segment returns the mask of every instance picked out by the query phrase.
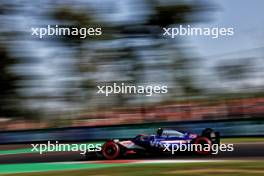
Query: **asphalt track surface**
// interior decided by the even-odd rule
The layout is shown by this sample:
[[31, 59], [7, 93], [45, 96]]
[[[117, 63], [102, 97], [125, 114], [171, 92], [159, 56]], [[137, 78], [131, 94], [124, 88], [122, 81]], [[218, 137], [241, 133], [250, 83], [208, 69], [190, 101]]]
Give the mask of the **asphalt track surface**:
[[[176, 160], [193, 159], [202, 160], [200, 159], [211, 160], [231, 159], [246, 160], [257, 159], [264, 160], [264, 142], [259, 143], [244, 143], [234, 144], [234, 151], [230, 152], [221, 152], [217, 155], [203, 156], [196, 156], [188, 154], [176, 154], [172, 156], [168, 156], [141, 158], [133, 158], [138, 160], [155, 159], [163, 160], [167, 159]], [[72, 162], [85, 161], [86, 159], [81, 155], [77, 152], [50, 152], [44, 154], [34, 153], [30, 153], [8, 154], [0, 154], [0, 164], [8, 164], [29, 163], [38, 163], [61, 162]], [[1, 146], [1, 148], [5, 148], [5, 146]], [[10, 148], [10, 146], [6, 146], [6, 148]], [[130, 159], [132, 158], [127, 158]]]

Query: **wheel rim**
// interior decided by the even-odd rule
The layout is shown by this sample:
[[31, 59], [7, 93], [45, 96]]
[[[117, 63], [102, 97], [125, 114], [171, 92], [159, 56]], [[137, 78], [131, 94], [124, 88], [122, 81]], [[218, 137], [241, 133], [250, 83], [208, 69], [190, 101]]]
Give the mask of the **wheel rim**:
[[120, 152], [119, 146], [117, 144], [113, 142], [109, 142], [105, 144], [103, 148], [103, 154], [105, 158], [109, 159], [113, 159], [117, 158]]
[[[211, 147], [212, 143], [211, 142], [208, 138], [204, 137], [199, 137], [201, 138], [197, 138], [195, 142], [195, 144], [201, 144], [202, 145], [202, 150], [200, 150], [195, 151], [196, 153], [205, 155], [210, 153], [211, 152]], [[204, 149], [204, 145], [206, 144], [209, 145], [210, 149], [209, 151], [207, 151], [203, 150]]]

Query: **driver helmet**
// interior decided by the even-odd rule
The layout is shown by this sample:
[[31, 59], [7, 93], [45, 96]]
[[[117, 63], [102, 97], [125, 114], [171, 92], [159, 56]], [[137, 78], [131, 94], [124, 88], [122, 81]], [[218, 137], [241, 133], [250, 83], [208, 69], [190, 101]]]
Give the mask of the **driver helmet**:
[[163, 129], [162, 128], [158, 128], [157, 131], [157, 136], [161, 136], [163, 132]]

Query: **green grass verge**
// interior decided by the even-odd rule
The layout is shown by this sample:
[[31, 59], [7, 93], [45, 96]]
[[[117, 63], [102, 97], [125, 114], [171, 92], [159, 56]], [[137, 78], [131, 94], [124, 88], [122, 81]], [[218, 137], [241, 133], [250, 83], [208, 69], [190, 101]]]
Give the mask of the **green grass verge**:
[[94, 176], [152, 176], [161, 176], [165, 175], [170, 176], [174, 175], [187, 176], [209, 176], [213, 175], [230, 176], [264, 176], [264, 161], [249, 161], [245, 162], [241, 161], [227, 161], [225, 162], [217, 162], [195, 163], [172, 163], [168, 164], [164, 163], [154, 164], [134, 164], [119, 166], [115, 166], [103, 168], [95, 168], [75, 170], [59, 171], [55, 171], [30, 173], [10, 174], [7, 175], [11, 176], [15, 175], [26, 176], [40, 176], [38, 175], [47, 176], [54, 176], [52, 175], [61, 176], [85, 176], [89, 175]]

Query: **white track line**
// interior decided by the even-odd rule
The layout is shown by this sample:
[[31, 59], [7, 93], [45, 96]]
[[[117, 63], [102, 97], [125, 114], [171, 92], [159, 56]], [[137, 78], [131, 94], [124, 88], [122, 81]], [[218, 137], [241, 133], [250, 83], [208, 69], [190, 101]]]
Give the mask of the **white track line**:
[[140, 161], [136, 163], [194, 163], [209, 162], [223, 162], [227, 160], [146, 160], [144, 161]]
[[108, 160], [104, 160], [109, 162], [108, 163], [104, 163], [102, 160], [98, 161], [87, 161], [69, 162], [54, 162], [52, 163], [68, 164], [133, 164], [154, 163], [194, 163], [211, 162], [218, 162], [233, 161], [231, 160], [203, 160], [205, 159], [197, 160], [198, 159], [193, 160], [189, 159], [191, 160], [134, 160], [130, 162], [129, 163], [129, 159], [127, 163], [119, 163], [118, 160], [113, 160], [113, 162], [111, 163], [112, 162]]

